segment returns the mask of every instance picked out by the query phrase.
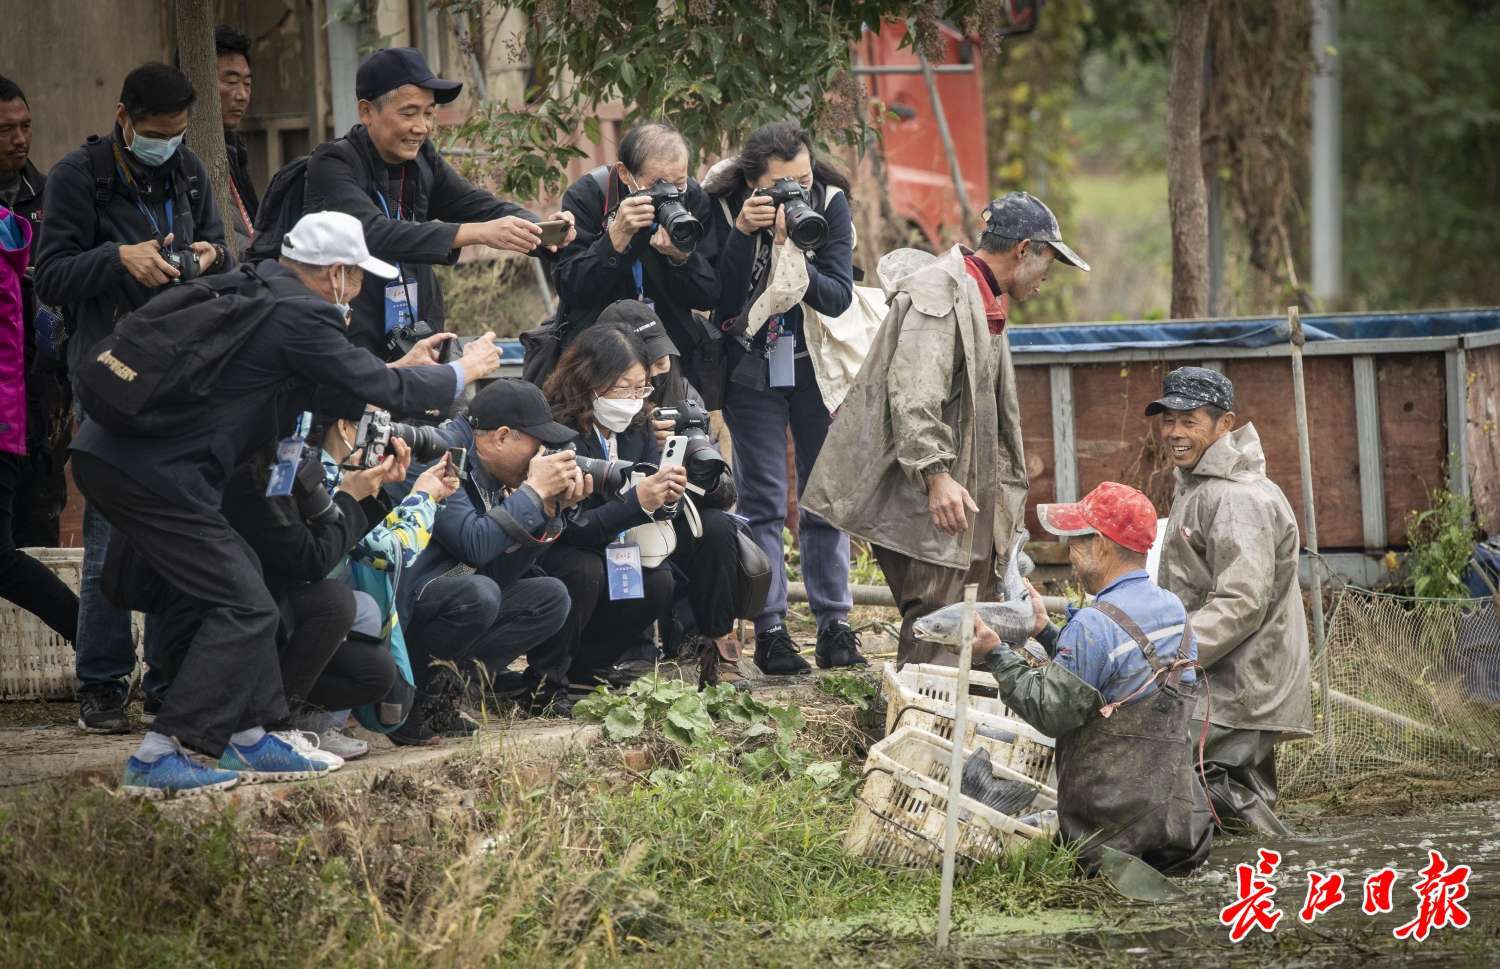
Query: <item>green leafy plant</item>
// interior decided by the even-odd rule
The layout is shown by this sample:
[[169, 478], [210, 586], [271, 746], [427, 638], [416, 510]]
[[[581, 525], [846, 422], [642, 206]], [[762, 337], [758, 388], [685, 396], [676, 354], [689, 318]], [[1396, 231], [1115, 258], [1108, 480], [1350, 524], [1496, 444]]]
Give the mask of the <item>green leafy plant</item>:
[[740, 727], [739, 736], [744, 743], [775, 734], [778, 743], [790, 743], [807, 722], [797, 705], [778, 706], [766, 704], [746, 692], [721, 684], [701, 690], [683, 681], [663, 678], [653, 674], [635, 681], [622, 692], [613, 692], [603, 685], [573, 706], [577, 719], [601, 724], [606, 738], [617, 743], [642, 736], [648, 729], [659, 732], [663, 738], [681, 747], [711, 747], [724, 740], [716, 730], [716, 723], [725, 722]]
[[827, 143], [864, 144], [878, 115], [864, 109], [863, 88], [850, 72], [852, 47], [867, 27], [878, 31], [883, 21], [911, 18], [907, 42], [936, 56], [942, 49], [941, 20], [951, 22], [982, 38], [987, 49], [998, 49], [1000, 28], [1007, 23], [1002, 5], [984, 0], [953, 0], [917, 5], [883, 0], [825, 3], [758, 0], [437, 0], [432, 5], [446, 10], [468, 47], [485, 63], [486, 25], [514, 12], [526, 16], [525, 35], [496, 38], [515, 62], [530, 61], [532, 82], [521, 103], [486, 103], [452, 136], [481, 151], [500, 190], [526, 199], [561, 190], [567, 161], [582, 154], [575, 145], [578, 133], [600, 142], [597, 107], [617, 100], [625, 107], [625, 126], [641, 118], [669, 117], [683, 133], [696, 156], [718, 154], [755, 127], [773, 120], [799, 119]]
[[1473, 504], [1469, 496], [1438, 489], [1430, 492], [1430, 508], [1410, 513], [1408, 521], [1409, 551], [1407, 561], [1413, 594], [1425, 598], [1460, 598], [1469, 596], [1462, 577], [1473, 551], [1476, 533]]
[[863, 711], [868, 710], [877, 692], [876, 684], [869, 677], [856, 673], [829, 673], [817, 678], [816, 687], [819, 693], [840, 699], [852, 705], [858, 710]]

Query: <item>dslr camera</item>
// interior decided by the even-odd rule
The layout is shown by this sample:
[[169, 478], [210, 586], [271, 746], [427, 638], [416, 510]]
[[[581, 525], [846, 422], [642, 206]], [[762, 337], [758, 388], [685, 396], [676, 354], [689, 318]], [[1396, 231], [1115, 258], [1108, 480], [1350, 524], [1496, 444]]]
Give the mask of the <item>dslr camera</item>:
[[770, 188], [758, 190], [755, 195], [770, 198], [784, 210], [787, 235], [793, 244], [804, 250], [813, 250], [821, 247], [827, 236], [828, 226], [826, 218], [811, 206], [807, 192], [797, 180], [792, 178], [779, 178]]
[[712, 492], [729, 466], [709, 435], [709, 419], [706, 410], [694, 400], [687, 399], [656, 409], [652, 420], [673, 422], [672, 434], [688, 438], [684, 459], [684, 466], [690, 484], [705, 493]]
[[596, 493], [617, 496], [624, 490], [634, 466], [631, 462], [595, 458], [578, 454], [570, 447], [543, 450], [547, 455], [565, 452], [572, 453], [579, 472], [593, 477]]
[[[436, 332], [426, 320], [417, 320], [391, 330], [387, 336], [387, 347], [390, 352], [402, 356], [411, 351], [420, 340], [432, 336]], [[444, 344], [445, 350], [449, 344]]]
[[164, 247], [159, 247], [159, 253], [162, 259], [174, 268], [180, 274], [170, 283], [186, 283], [200, 276], [200, 266], [196, 253], [191, 249], [168, 249]]
[[685, 253], [692, 252], [704, 234], [704, 226], [685, 206], [683, 193], [672, 183], [659, 178], [653, 185], [632, 194], [652, 199], [654, 207], [656, 222], [665, 228], [672, 243], [677, 249]]
[[377, 467], [391, 452], [390, 443], [392, 438], [400, 438], [408, 445], [414, 461], [426, 463], [441, 458], [447, 451], [447, 443], [432, 426], [416, 426], [394, 421], [388, 411], [375, 409], [366, 412], [362, 417], [354, 441], [354, 451], [363, 450], [362, 458], [356, 467], [361, 470]]

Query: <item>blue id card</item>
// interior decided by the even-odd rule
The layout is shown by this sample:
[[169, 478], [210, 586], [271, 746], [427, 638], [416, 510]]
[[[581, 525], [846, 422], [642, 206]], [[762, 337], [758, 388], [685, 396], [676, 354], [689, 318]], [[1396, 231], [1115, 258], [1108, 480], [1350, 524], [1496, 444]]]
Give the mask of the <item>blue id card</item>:
[[615, 543], [606, 547], [605, 551], [609, 596], [612, 601], [644, 598], [642, 567], [639, 546], [633, 543]]
[[310, 429], [312, 415], [307, 411], [299, 415], [293, 435], [280, 441], [277, 447], [277, 460], [271, 467], [265, 496], [286, 496], [291, 494], [297, 471], [302, 459], [306, 437]]
[[418, 285], [416, 280], [400, 277], [387, 283], [384, 288], [384, 326], [387, 333], [400, 327], [405, 326], [419, 319], [418, 311], [419, 307]]

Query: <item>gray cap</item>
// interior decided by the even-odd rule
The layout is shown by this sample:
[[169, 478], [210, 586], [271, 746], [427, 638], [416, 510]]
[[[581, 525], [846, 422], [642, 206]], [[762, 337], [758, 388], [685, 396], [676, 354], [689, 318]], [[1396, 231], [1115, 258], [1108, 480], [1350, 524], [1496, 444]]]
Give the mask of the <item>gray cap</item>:
[[1091, 266], [1062, 241], [1058, 221], [1050, 209], [1038, 199], [1025, 192], [1015, 191], [990, 202], [981, 217], [986, 224], [984, 234], [1004, 239], [1042, 241], [1051, 245], [1061, 261], [1087, 272]]
[[1204, 406], [1215, 406], [1225, 411], [1232, 411], [1234, 406], [1234, 390], [1232, 382], [1220, 372], [1204, 368], [1188, 366], [1176, 369], [1167, 374], [1163, 382], [1163, 396], [1146, 407], [1145, 416], [1153, 416], [1164, 411], [1192, 411]]

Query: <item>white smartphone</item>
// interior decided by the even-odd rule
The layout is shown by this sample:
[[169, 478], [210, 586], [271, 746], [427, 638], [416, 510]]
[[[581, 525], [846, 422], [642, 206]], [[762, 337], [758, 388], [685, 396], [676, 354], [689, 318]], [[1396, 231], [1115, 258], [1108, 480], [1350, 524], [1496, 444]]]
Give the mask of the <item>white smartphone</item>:
[[659, 467], [663, 469], [671, 467], [682, 467], [684, 463], [685, 452], [688, 439], [685, 435], [675, 435], [667, 438], [664, 446]]

